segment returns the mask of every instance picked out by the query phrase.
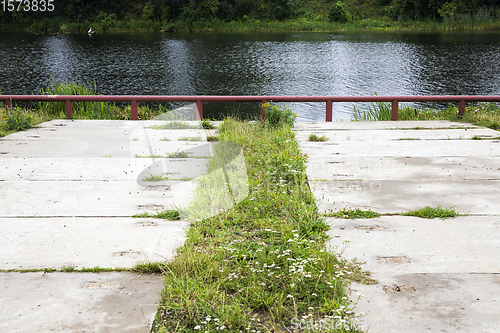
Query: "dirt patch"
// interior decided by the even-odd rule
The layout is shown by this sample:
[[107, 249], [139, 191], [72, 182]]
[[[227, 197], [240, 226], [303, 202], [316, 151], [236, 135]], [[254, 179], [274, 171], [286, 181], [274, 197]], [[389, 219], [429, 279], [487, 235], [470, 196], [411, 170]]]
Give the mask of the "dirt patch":
[[384, 230], [387, 228], [377, 225], [359, 225], [361, 226], [357, 226], [356, 229], [360, 230], [373, 231], [380, 230]]
[[146, 188], [146, 190], [155, 191], [167, 191], [169, 190], [171, 186], [169, 185], [148, 185]]
[[140, 210], [163, 210], [164, 208], [164, 206], [163, 205], [151, 204], [146, 204], [144, 205], [140, 205], [138, 206]]
[[405, 264], [410, 263], [410, 259], [404, 256], [392, 256], [390, 257], [379, 257], [377, 260], [381, 263], [400, 264]]
[[136, 222], [134, 225], [134, 227], [156, 227], [158, 225], [157, 222], [153, 221], [144, 221], [140, 222]]
[[139, 256], [141, 253], [138, 251], [119, 251], [112, 254], [115, 256], [119, 256], [134, 257]]
[[102, 290], [106, 290], [121, 289], [124, 287], [118, 282], [89, 282], [83, 287], [87, 289]]
[[403, 285], [401, 286], [384, 286], [383, 288], [384, 292], [388, 293], [399, 292], [412, 292], [417, 290], [413, 287], [409, 285]]

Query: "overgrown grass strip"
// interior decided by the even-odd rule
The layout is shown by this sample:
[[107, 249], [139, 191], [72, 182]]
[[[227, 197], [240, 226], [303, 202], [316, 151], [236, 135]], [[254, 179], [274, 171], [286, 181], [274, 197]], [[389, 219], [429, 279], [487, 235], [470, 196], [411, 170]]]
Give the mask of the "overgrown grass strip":
[[344, 283], [354, 279], [362, 280], [364, 276], [358, 266], [353, 265], [327, 249], [325, 231], [329, 228], [320, 215], [306, 179], [306, 156], [302, 154], [290, 125], [266, 126], [260, 123], [240, 122], [227, 118], [219, 129], [220, 140], [236, 143], [243, 148], [249, 183], [249, 195], [233, 208], [207, 219], [192, 221], [185, 243], [178, 251], [175, 259], [163, 267], [165, 286], [161, 293], [161, 301], [154, 325], [155, 332], [289, 332], [293, 324], [302, 321], [325, 320], [331, 322], [331, 332], [359, 332], [354, 323], [353, 303], [348, 298]]

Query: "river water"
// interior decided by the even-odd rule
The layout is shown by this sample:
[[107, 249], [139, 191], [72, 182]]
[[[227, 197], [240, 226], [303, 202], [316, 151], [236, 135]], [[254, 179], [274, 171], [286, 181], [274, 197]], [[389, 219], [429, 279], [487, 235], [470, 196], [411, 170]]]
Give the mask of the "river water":
[[[500, 32], [448, 33], [375, 33], [371, 32], [333, 33], [142, 33], [48, 36], [23, 33], [0, 34], [0, 93], [5, 94], [35, 94], [55, 80], [62, 81], [95, 81], [101, 94], [168, 95], [373, 95], [452, 95], [457, 94], [500, 95]], [[205, 116], [214, 117], [218, 114], [236, 112], [245, 114], [258, 112], [258, 104], [231, 105], [223, 104], [208, 104], [204, 106]], [[321, 103], [289, 104], [302, 121], [324, 120], [325, 106]], [[350, 103], [334, 103], [334, 119], [348, 121], [354, 108]]]

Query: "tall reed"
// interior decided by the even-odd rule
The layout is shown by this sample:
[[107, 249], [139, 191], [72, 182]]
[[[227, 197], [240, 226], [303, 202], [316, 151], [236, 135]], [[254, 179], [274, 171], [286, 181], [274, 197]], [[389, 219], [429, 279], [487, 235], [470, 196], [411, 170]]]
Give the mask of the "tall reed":
[[[73, 102], [73, 117], [83, 119], [116, 119], [117, 115], [117, 107], [114, 103], [98, 102]], [[54, 80], [52, 86], [41, 90], [41, 95], [98, 95], [96, 83], [84, 82], [58, 82]], [[36, 107], [37, 111], [41, 111], [52, 117], [64, 117], [65, 111], [65, 102], [39, 102]]]

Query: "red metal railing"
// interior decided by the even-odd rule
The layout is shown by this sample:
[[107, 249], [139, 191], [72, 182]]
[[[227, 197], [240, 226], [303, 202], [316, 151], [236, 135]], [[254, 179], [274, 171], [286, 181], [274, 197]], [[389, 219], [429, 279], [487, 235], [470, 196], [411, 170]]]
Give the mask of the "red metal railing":
[[[500, 102], [500, 96], [387, 96], [181, 96], [142, 96], [124, 95], [120, 96], [108, 95], [0, 95], [0, 101], [3, 100], [6, 106], [10, 107], [12, 101], [25, 101], [66, 102], [66, 115], [69, 119], [72, 115], [72, 102], [131, 102], [131, 119], [138, 120], [137, 102], [196, 102], [198, 111], [197, 114], [197, 120], [201, 120], [203, 116], [202, 102], [260, 102], [262, 106], [266, 101], [281, 102], [326, 102], [326, 121], [331, 123], [332, 119], [333, 102], [392, 102], [392, 108], [391, 120], [395, 121], [398, 120], [398, 114], [399, 102], [458, 102], [459, 117], [463, 117], [465, 110], [465, 102]], [[261, 105], [261, 116], [264, 117], [264, 111]]]

